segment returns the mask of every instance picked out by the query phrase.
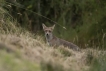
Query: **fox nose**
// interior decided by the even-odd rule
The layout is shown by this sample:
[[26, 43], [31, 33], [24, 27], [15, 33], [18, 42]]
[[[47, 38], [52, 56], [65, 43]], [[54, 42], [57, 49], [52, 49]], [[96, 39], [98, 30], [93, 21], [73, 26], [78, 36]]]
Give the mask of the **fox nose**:
[[48, 36], [48, 32], [46, 35]]

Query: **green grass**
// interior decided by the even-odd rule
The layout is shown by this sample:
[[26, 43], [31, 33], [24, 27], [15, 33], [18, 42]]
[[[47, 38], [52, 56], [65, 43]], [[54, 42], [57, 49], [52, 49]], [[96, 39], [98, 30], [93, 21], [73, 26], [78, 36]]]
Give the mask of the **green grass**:
[[40, 68], [39, 64], [38, 64], [34, 62], [34, 63], [30, 61], [29, 61], [26, 59], [22, 58], [18, 58], [15, 54], [14, 52], [14, 54], [10, 53], [8, 53], [5, 51], [0, 51], [0, 71], [41, 71]]
[[[51, 61], [46, 62], [44, 61], [41, 62], [41, 67], [42, 71], [65, 71], [64, 67], [60, 64], [59, 63], [55, 63], [55, 64]], [[66, 69], [66, 71], [67, 71], [67, 70]]]
[[100, 55], [99, 57], [94, 59], [91, 64], [91, 67], [89, 71], [106, 71], [106, 53], [105, 55], [101, 54]]

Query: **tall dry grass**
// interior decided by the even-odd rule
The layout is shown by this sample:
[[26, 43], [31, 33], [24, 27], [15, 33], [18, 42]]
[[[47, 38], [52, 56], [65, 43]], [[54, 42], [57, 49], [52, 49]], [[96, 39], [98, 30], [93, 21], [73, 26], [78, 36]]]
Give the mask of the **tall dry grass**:
[[[104, 71], [106, 70], [105, 65], [106, 67], [106, 64], [104, 60], [106, 60], [106, 55], [105, 51], [101, 50], [93, 49], [82, 49], [81, 52], [77, 52], [62, 46], [61, 46], [54, 48], [47, 45], [44, 40], [42, 36], [37, 35], [35, 36], [27, 31], [22, 29], [21, 28], [16, 26], [16, 22], [6, 10], [1, 7], [0, 8], [0, 70], [3, 71], [98, 71]], [[95, 67], [98, 66], [98, 68]], [[6, 64], [6, 68], [5, 66]]]

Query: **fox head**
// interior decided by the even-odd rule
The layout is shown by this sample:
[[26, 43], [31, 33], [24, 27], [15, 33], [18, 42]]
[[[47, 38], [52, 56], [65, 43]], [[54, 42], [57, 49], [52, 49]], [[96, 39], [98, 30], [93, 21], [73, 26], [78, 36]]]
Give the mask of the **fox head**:
[[53, 35], [52, 33], [54, 29], [55, 25], [51, 26], [53, 27], [48, 27], [44, 24], [42, 24], [43, 29], [45, 33], [45, 35], [47, 39], [52, 39]]

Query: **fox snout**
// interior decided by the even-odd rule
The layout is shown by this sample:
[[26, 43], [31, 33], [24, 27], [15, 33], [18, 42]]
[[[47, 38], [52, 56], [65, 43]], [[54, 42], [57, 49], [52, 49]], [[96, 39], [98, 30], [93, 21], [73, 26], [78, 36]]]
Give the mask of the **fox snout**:
[[48, 34], [50, 33], [46, 33], [46, 36], [50, 35]]
[[47, 36], [51, 34], [52, 32], [49, 30], [45, 30], [45, 35], [47, 35]]

